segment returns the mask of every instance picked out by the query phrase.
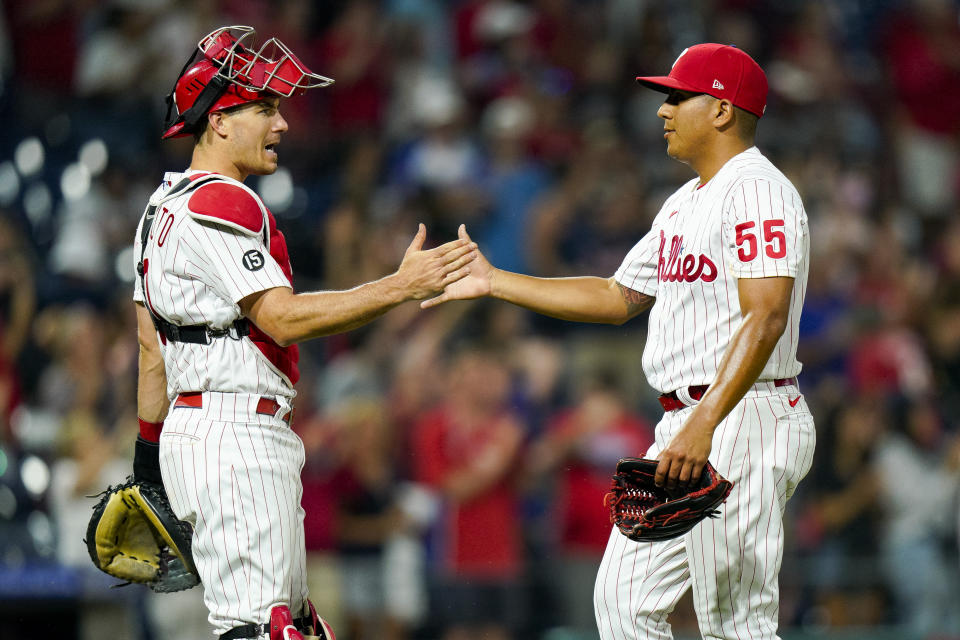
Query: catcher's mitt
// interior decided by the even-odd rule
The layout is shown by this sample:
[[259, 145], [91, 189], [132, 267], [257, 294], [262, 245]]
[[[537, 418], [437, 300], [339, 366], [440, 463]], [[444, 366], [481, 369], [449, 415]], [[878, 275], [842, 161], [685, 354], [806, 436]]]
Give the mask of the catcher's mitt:
[[108, 487], [94, 508], [85, 539], [90, 556], [95, 566], [112, 576], [131, 582], [146, 584], [155, 592], [173, 592], [191, 588], [200, 582], [191, 551], [192, 528], [189, 523], [176, 519], [162, 486], [149, 482], [138, 481], [131, 477], [121, 485]]
[[604, 503], [610, 510], [611, 522], [616, 525], [622, 534], [634, 541], [649, 541], [670, 539], [684, 534], [706, 517], [714, 517], [718, 512], [717, 508], [728, 496], [733, 486], [731, 482], [723, 478], [709, 462], [704, 466], [697, 484], [684, 493], [670, 492], [664, 487], [657, 487], [654, 481], [658, 461], [640, 458], [622, 458], [617, 465], [610, 492], [605, 495]]

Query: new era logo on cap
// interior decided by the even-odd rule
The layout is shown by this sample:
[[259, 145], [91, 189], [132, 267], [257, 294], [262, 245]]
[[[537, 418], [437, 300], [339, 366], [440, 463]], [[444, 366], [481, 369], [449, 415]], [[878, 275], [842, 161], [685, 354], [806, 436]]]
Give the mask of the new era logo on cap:
[[705, 93], [720, 99], [729, 99], [734, 105], [760, 117], [764, 113], [768, 89], [767, 79], [762, 69], [750, 56], [735, 46], [708, 43], [693, 46], [684, 50], [676, 60], [668, 76], [636, 77], [640, 83], [650, 88], [666, 93], [673, 89], [698, 93]]

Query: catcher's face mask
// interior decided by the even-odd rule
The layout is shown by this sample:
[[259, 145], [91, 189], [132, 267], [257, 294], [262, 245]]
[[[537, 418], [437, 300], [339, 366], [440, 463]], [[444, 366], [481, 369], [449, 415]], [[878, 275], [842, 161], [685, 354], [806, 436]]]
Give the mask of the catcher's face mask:
[[[329, 78], [312, 72], [278, 38], [271, 38], [256, 49], [253, 44], [254, 28], [247, 26], [220, 27], [204, 37], [185, 65], [172, 92], [166, 97], [167, 105], [164, 139], [192, 135], [208, 113], [272, 96], [289, 97], [302, 94], [308, 89], [327, 86], [335, 81]], [[194, 64], [197, 54], [202, 54], [202, 58]]]

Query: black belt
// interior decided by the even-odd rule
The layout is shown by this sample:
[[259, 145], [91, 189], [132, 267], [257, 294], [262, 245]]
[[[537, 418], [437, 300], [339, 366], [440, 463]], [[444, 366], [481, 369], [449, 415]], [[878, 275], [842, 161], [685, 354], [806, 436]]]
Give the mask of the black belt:
[[[270, 622], [259, 624], [251, 623], [236, 627], [219, 636], [219, 640], [232, 640], [248, 638], [256, 638], [263, 634], [270, 635]], [[305, 633], [312, 628], [313, 621], [311, 616], [307, 615], [293, 620], [294, 624], [299, 631]]]
[[214, 329], [204, 324], [181, 326], [175, 325], [151, 313], [152, 318], [157, 331], [169, 341], [196, 344], [209, 344], [212, 338], [231, 336], [231, 329], [235, 330], [237, 339], [250, 334], [250, 322], [245, 318], [240, 318], [224, 329]]

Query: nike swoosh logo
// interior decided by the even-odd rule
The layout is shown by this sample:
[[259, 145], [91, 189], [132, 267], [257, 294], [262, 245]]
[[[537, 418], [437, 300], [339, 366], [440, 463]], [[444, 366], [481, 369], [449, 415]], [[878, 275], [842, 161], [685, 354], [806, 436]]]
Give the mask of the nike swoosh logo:
[[669, 214], [668, 218], [672, 217], [679, 212], [677, 211], [679, 210], [674, 210], [673, 212]]
[[801, 398], [803, 396], [797, 396], [796, 398], [792, 399], [788, 399], [788, 402], [791, 407], [795, 407]]

